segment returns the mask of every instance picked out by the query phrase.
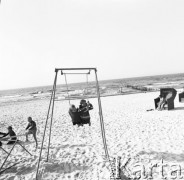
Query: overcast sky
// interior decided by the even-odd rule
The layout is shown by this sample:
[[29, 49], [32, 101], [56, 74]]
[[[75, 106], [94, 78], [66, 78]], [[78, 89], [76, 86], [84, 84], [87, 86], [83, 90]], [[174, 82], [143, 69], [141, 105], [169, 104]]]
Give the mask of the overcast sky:
[[[96, 67], [98, 71], [99, 80], [163, 74], [178, 73], [183, 72], [184, 58], [184, 0], [1, 0], [0, 9], [0, 89], [18, 88], [35, 86], [48, 85], [52, 84], [54, 79], [54, 68], [87, 67]], [[78, 78], [79, 82], [82, 79]]]

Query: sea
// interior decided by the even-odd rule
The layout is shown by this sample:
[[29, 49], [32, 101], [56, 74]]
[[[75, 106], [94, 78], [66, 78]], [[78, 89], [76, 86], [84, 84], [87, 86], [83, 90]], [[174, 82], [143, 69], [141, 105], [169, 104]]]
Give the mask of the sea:
[[[151, 76], [140, 77], [136, 77], [120, 79], [115, 79], [99, 81], [99, 88], [101, 96], [108, 96], [128, 94], [135, 93], [147, 92], [158, 91], [162, 88], [167, 88], [184, 89], [184, 73], [179, 73], [177, 74], [171, 74]], [[4, 90], [0, 90], [0, 103], [15, 102], [21, 102], [33, 100], [45, 99], [49, 99], [52, 93], [53, 88], [51, 84], [47, 86], [32, 87], [26, 88], [14, 89]], [[97, 93], [96, 88], [96, 82], [92, 81], [87, 82], [89, 83], [84, 82], [68, 84], [68, 86], [61, 84], [57, 85], [56, 94], [56, 100], [66, 100], [69, 98], [76, 99], [87, 98], [85, 97], [91, 98], [96, 97]]]

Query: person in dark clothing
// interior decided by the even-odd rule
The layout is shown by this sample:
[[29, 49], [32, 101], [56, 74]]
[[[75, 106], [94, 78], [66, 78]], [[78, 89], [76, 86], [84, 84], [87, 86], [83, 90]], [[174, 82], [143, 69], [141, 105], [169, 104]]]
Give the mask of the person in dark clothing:
[[89, 126], [91, 126], [90, 117], [89, 110], [92, 110], [93, 108], [92, 104], [88, 101], [87, 103], [86, 100], [82, 99], [80, 102], [79, 110], [81, 119], [82, 119], [82, 123], [85, 124], [89, 124]]
[[[0, 136], [3, 136], [1, 137], [0, 138], [0, 139], [7, 133], [4, 133], [0, 132]], [[0, 141], [0, 148], [2, 146], [2, 142]]]
[[75, 125], [82, 126], [82, 122], [81, 119], [79, 111], [78, 113], [78, 108], [75, 107], [75, 105], [71, 105], [70, 109], [69, 110], [69, 114], [72, 120], [73, 125]]
[[7, 145], [14, 144], [17, 140], [17, 138], [15, 132], [13, 130], [12, 126], [10, 126], [6, 129], [8, 129], [8, 133], [3, 133], [1, 134], [5, 134], [1, 137], [5, 137], [9, 135], [10, 137], [10, 141], [8, 141]]
[[27, 132], [26, 133], [26, 141], [28, 141], [28, 135], [31, 134], [32, 134], [34, 139], [36, 143], [36, 149], [38, 145], [37, 140], [36, 134], [37, 130], [36, 124], [35, 121], [32, 120], [32, 117], [28, 117], [28, 122], [29, 122], [26, 128]]

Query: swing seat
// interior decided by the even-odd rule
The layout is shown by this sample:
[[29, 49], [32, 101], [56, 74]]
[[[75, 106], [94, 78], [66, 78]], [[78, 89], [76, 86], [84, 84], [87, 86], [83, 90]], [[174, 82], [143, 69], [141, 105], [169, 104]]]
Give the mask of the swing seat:
[[69, 109], [69, 114], [71, 118], [73, 125], [81, 125], [82, 123], [82, 121], [80, 115], [78, 111], [74, 112], [73, 113], [71, 109]]
[[73, 125], [83, 126], [85, 124], [89, 124], [90, 125], [91, 124], [90, 119], [91, 118], [87, 119], [82, 119], [81, 117], [81, 120], [76, 122], [72, 121]]
[[73, 122], [72, 120], [73, 125], [81, 125], [82, 124], [82, 120], [81, 122]]
[[90, 119], [90, 117], [86, 118], [87, 117], [81, 117], [82, 123], [83, 124], [91, 124]]

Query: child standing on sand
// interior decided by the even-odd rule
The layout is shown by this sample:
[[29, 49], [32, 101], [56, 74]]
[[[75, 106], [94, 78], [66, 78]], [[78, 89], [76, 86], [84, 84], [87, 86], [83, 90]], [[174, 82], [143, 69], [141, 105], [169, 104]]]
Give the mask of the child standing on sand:
[[28, 117], [28, 122], [29, 122], [26, 128], [27, 132], [26, 133], [26, 141], [28, 141], [28, 135], [31, 134], [32, 134], [34, 139], [36, 143], [36, 149], [38, 145], [37, 140], [36, 134], [37, 130], [36, 124], [35, 121], [32, 120], [32, 117]]

